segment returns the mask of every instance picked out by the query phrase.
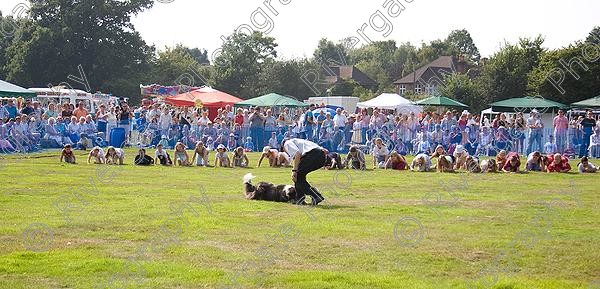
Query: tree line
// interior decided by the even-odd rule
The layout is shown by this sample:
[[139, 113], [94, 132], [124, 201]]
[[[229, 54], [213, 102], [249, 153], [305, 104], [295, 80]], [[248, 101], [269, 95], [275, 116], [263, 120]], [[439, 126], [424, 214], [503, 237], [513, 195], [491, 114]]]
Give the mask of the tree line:
[[[505, 43], [495, 54], [483, 59], [468, 31], [464, 29], [453, 31], [445, 38], [418, 45], [392, 40], [374, 42], [360, 47], [349, 47], [347, 38], [336, 42], [322, 38], [312, 56], [307, 58], [286, 59], [278, 56], [276, 39], [257, 32], [250, 34], [234, 33], [228, 37], [215, 59], [209, 59], [207, 50], [179, 45], [160, 49], [144, 41], [131, 22], [131, 17], [152, 7], [154, 0], [94, 0], [86, 1], [64, 0], [30, 1], [29, 13], [24, 18], [0, 14], [0, 78], [27, 87], [44, 87], [67, 81], [67, 76], [77, 72], [80, 65], [85, 72], [91, 90], [108, 92], [137, 101], [140, 96], [139, 84], [159, 83], [164, 85], [187, 84], [198, 86], [207, 84], [245, 99], [271, 92], [294, 96], [301, 100], [316, 95], [354, 95], [364, 100], [383, 92], [396, 91], [393, 82], [443, 55], [453, 56], [462, 55], [467, 62], [468, 71], [464, 74], [451, 73], [446, 75], [439, 93], [470, 105], [473, 110], [483, 109], [489, 103], [504, 99], [529, 95], [539, 95], [558, 102], [569, 103], [600, 95], [600, 27], [593, 28], [588, 37], [559, 49], [550, 50], [543, 48], [544, 40], [542, 36], [521, 39], [516, 43]], [[308, 71], [320, 71], [328, 65], [354, 65], [379, 84], [375, 87], [367, 90], [351, 80], [344, 80], [334, 85], [319, 80], [317, 91], [303, 80]], [[74, 88], [86, 89], [82, 84], [69, 82]], [[410, 92], [409, 97], [416, 99], [423, 97]], [[318, 76], [323, 78], [328, 75], [326, 71]]]

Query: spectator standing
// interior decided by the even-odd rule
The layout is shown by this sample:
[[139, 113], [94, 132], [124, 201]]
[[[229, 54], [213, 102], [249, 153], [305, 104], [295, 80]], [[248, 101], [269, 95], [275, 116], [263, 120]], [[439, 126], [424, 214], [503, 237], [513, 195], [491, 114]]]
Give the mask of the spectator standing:
[[80, 101], [77, 106], [77, 107], [78, 108], [73, 111], [73, 115], [77, 117], [77, 119], [81, 119], [79, 118], [83, 117], [85, 118], [88, 114], [88, 112], [83, 101]]
[[580, 123], [583, 132], [583, 136], [579, 154], [580, 159], [581, 158], [588, 155], [588, 149], [590, 145], [590, 138], [596, 125], [596, 121], [594, 118], [593, 112], [591, 110], [587, 111], [586, 116]]
[[564, 110], [559, 110], [557, 116], [553, 119], [553, 123], [555, 143], [557, 147], [557, 152], [562, 154], [566, 150], [567, 142], [567, 137], [568, 127], [569, 123], [567, 118], [564, 114]]
[[250, 123], [250, 135], [254, 143], [253, 151], [260, 151], [265, 144], [264, 141], [264, 134], [265, 122], [266, 118], [261, 112], [260, 107], [255, 107], [252, 114], [251, 114], [249, 119]]
[[544, 126], [540, 116], [539, 115], [538, 111], [534, 109], [530, 112], [530, 116], [527, 120], [527, 127], [529, 128], [528, 145], [527, 154], [528, 154], [534, 151], [542, 151], [542, 140], [543, 130]]

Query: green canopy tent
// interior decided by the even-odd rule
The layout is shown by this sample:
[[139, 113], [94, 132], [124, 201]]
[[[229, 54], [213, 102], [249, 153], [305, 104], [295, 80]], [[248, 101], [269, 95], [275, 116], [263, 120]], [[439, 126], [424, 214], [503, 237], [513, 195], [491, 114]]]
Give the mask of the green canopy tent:
[[0, 80], [0, 97], [18, 97], [31, 98], [36, 96], [36, 93], [32, 91], [18, 86], [4, 81]]
[[252, 106], [265, 107], [305, 107], [309, 105], [295, 99], [274, 93], [268, 94], [251, 99], [234, 104], [234, 107], [248, 107]]
[[573, 107], [586, 108], [600, 108], [600, 96], [596, 96], [596, 97], [573, 103], [572, 105]]
[[536, 109], [540, 111], [544, 111], [558, 109], [565, 109], [569, 107], [564, 104], [545, 99], [540, 96], [531, 97], [527, 97], [506, 99], [501, 101], [495, 102], [491, 104], [493, 111], [500, 112], [528, 112], [534, 109]]
[[415, 102], [419, 105], [428, 106], [449, 107], [456, 107], [467, 108], [468, 106], [462, 103], [444, 96], [434, 96]]

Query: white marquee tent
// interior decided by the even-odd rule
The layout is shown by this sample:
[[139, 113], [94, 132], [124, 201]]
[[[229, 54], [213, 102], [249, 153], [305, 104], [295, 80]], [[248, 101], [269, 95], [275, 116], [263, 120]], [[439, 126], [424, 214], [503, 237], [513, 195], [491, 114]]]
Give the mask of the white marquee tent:
[[422, 107], [418, 106], [413, 102], [397, 94], [389, 93], [384, 93], [374, 98], [364, 102], [359, 102], [357, 105], [358, 108], [373, 108], [388, 109], [392, 109], [396, 110], [401, 113], [408, 113], [412, 112], [416, 114], [423, 111]]

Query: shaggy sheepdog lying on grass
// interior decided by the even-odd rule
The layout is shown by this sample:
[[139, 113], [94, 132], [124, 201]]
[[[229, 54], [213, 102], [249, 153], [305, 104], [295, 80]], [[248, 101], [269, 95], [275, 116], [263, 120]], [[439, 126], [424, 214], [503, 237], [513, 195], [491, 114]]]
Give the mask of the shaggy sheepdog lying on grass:
[[271, 183], [265, 182], [260, 182], [255, 185], [251, 181], [256, 177], [249, 173], [243, 177], [243, 182], [245, 189], [245, 198], [252, 200], [258, 200], [278, 202], [287, 202], [297, 204], [296, 195], [296, 191], [294, 186], [290, 185], [275, 185]]

